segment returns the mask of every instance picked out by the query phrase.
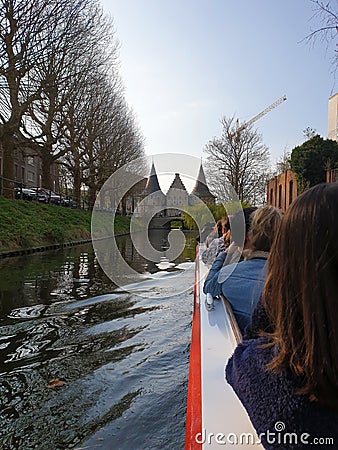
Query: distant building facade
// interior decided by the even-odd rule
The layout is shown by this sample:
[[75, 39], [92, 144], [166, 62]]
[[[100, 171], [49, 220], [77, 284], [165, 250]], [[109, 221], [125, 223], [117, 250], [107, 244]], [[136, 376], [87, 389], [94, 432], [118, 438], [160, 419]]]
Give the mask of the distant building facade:
[[[31, 150], [27, 148], [19, 148], [15, 150], [14, 157], [14, 187], [22, 187], [31, 188], [42, 187], [42, 175], [41, 158]], [[53, 190], [58, 191], [59, 189], [59, 173], [57, 164], [53, 164], [51, 167], [51, 176], [53, 184]], [[3, 149], [0, 141], [0, 176], [7, 178], [5, 173], [3, 171]]]
[[328, 139], [338, 141], [338, 93], [335, 94], [329, 98], [328, 103]]
[[136, 210], [137, 214], [143, 215], [152, 213], [152, 211], [156, 211], [156, 216], [164, 215], [164, 212], [166, 208], [166, 196], [162, 191], [159, 184], [158, 179], [155, 168], [154, 163], [153, 163], [151, 168], [151, 172], [146, 184], [145, 188], [141, 195], [141, 201], [137, 205]]
[[326, 181], [327, 183], [338, 182], [338, 169], [328, 169], [326, 172]]
[[180, 177], [180, 173], [175, 173], [174, 179], [167, 193], [163, 193], [160, 187], [154, 164], [153, 162], [151, 169], [150, 175], [142, 195], [142, 199], [137, 206], [136, 211], [137, 214], [148, 214], [152, 215], [152, 211], [154, 211], [154, 216], [159, 217], [163, 216], [174, 217], [180, 215], [185, 206], [192, 206], [201, 201], [205, 203], [215, 203], [215, 196], [209, 190], [206, 184], [206, 180], [202, 165], [200, 167], [199, 172], [195, 186], [191, 194], [188, 193]]
[[131, 215], [135, 209], [137, 204], [142, 200], [142, 196], [147, 182], [147, 178], [143, 178], [131, 187], [132, 188], [124, 195], [120, 205], [120, 210], [123, 215]]
[[175, 173], [175, 177], [166, 195], [166, 216], [175, 216], [180, 215], [183, 208], [189, 205], [189, 195], [178, 173]]
[[289, 169], [276, 176], [269, 181], [267, 185], [266, 195], [267, 199], [267, 203], [279, 209], [284, 213], [288, 207], [297, 196], [298, 194], [297, 187], [297, 183], [295, 174]]
[[[279, 209], [284, 213], [292, 202], [298, 195], [297, 183], [296, 178], [294, 173], [289, 169], [269, 180], [266, 191], [267, 203], [274, 206]], [[328, 169], [326, 172], [326, 182], [329, 183], [338, 182], [338, 169]]]
[[[294, 173], [289, 169], [269, 180], [266, 191], [267, 203], [278, 208], [284, 213], [288, 207], [297, 196], [298, 194], [296, 177]], [[329, 98], [328, 103], [328, 139], [334, 140], [338, 142], [338, 92]], [[338, 169], [328, 169], [326, 172], [326, 182], [330, 183], [334, 182], [338, 182]]]
[[207, 185], [207, 184], [202, 164], [200, 166], [199, 173], [197, 178], [196, 183], [189, 197], [189, 204], [192, 205], [198, 203], [198, 199], [204, 202], [205, 203], [215, 203], [215, 197], [210, 191]]

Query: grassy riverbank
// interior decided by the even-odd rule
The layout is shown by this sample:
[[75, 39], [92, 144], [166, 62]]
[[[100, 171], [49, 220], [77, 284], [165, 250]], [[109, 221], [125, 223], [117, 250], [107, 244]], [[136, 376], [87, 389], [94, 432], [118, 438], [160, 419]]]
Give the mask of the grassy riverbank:
[[[0, 198], [0, 252], [43, 246], [60, 243], [90, 239], [91, 213], [87, 211], [71, 209], [54, 205], [48, 205], [35, 203], [22, 200], [11, 200]], [[115, 222], [115, 232], [128, 232], [130, 218], [117, 216]]]

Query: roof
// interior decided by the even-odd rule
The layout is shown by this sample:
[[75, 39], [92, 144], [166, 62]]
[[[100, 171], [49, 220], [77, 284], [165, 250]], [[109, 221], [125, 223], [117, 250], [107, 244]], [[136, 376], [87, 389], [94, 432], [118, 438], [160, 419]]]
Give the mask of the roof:
[[179, 174], [177, 173], [175, 173], [175, 177], [174, 180], [171, 185], [169, 189], [180, 189], [186, 191], [186, 189], [181, 179]]
[[192, 194], [198, 197], [215, 197], [210, 191], [206, 183], [206, 180], [203, 168], [202, 163], [201, 163], [196, 183], [191, 193]]
[[155, 192], [160, 191], [161, 191], [156, 172], [155, 168], [154, 163], [152, 163], [151, 172], [146, 185], [144, 192], [145, 195], [149, 195]]

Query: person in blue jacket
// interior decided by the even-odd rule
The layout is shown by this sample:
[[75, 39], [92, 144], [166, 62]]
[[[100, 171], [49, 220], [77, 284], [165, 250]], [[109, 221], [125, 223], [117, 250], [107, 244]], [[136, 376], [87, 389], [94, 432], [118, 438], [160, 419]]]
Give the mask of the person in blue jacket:
[[316, 185], [297, 198], [290, 206], [282, 220], [279, 232], [269, 254], [267, 276], [263, 292], [243, 341], [237, 347], [226, 368], [226, 377], [246, 409], [257, 432], [266, 450], [313, 449], [338, 449], [338, 329], [337, 324], [338, 294], [338, 183]]
[[[251, 226], [244, 239], [243, 254], [246, 256], [244, 261], [223, 266], [226, 261], [227, 256], [227, 252], [222, 252], [214, 262], [205, 281], [203, 289], [204, 293], [209, 293], [214, 296], [218, 296], [222, 293], [229, 302], [231, 306], [239, 327], [242, 333], [251, 320], [252, 313], [258, 301], [262, 291], [266, 274], [266, 261], [272, 242], [276, 235], [281, 218], [280, 212], [272, 206], [268, 205], [258, 209], [251, 214]], [[231, 224], [231, 231], [235, 239], [231, 245], [235, 246], [238, 240], [234, 226]]]

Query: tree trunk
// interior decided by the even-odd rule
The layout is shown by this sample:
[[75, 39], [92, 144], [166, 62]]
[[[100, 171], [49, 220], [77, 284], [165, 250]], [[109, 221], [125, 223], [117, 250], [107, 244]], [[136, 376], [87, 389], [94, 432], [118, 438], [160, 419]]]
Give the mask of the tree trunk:
[[51, 167], [54, 161], [54, 160], [50, 153], [49, 152], [44, 150], [41, 154], [42, 172], [42, 187], [47, 189], [52, 190], [54, 189], [53, 182], [51, 175]]
[[2, 142], [2, 147], [3, 169], [3, 178], [2, 195], [7, 198], [14, 198], [14, 159], [15, 145], [13, 137], [13, 134], [8, 132], [4, 132]]
[[81, 172], [79, 159], [75, 161], [73, 176], [73, 196], [77, 204], [77, 207], [81, 207]]
[[121, 201], [122, 210], [122, 214], [124, 217], [127, 213], [126, 206], [126, 199], [124, 196]]
[[92, 210], [94, 206], [96, 198], [96, 188], [94, 183], [90, 185], [88, 191], [88, 198], [89, 208]]

